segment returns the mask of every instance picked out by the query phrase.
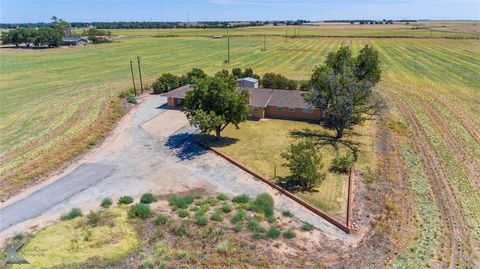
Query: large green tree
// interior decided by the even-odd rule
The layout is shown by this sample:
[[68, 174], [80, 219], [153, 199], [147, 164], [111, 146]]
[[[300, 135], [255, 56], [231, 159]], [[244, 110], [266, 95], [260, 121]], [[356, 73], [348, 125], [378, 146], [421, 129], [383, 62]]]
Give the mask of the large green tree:
[[364, 115], [369, 114], [375, 114], [381, 106], [381, 102], [377, 95], [373, 95], [373, 87], [380, 81], [381, 73], [379, 55], [377, 51], [370, 46], [367, 45], [361, 49], [357, 57], [353, 57], [352, 53], [349, 47], [342, 46], [338, 51], [329, 53], [325, 62], [314, 69], [311, 80], [312, 89], [306, 96], [306, 100], [311, 104], [321, 109], [325, 119], [336, 129], [338, 139], [342, 137], [345, 129], [349, 127], [353, 124], [359, 123], [365, 119]]
[[249, 97], [247, 92], [238, 90], [234, 76], [215, 76], [201, 79], [196, 79], [193, 85], [193, 90], [187, 93], [184, 102], [184, 109], [191, 125], [199, 128], [202, 133], [208, 133], [215, 131], [217, 139], [220, 138], [221, 131], [230, 124], [234, 124], [238, 128], [239, 123], [244, 121], [248, 118], [249, 109], [246, 105]]

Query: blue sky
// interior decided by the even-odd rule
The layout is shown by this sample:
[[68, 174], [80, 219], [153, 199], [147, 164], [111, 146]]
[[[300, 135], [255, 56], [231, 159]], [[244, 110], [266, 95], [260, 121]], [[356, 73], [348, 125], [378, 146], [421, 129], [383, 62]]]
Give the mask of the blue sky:
[[347, 0], [328, 1], [324, 0], [289, 0], [178, 0], [174, 1], [158, 0], [0, 0], [0, 22], [48, 22], [51, 16], [55, 15], [68, 21], [187, 21], [216, 20], [269, 20], [302, 19], [316, 20], [339, 19], [475, 19], [480, 20], [480, 0], [365, 0], [361, 1]]

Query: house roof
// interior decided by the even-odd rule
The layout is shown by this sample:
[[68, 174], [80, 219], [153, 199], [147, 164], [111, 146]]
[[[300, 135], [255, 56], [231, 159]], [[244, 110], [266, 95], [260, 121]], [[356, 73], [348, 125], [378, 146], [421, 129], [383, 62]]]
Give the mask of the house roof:
[[273, 90], [273, 93], [268, 105], [273, 106], [281, 107], [302, 108], [312, 108], [312, 106], [306, 102], [304, 96], [305, 96], [305, 92], [300, 91], [288, 90]]
[[193, 90], [192, 86], [189, 84], [187, 84], [171, 91], [163, 94], [161, 96], [169, 97], [174, 98], [181, 98], [181, 99], [185, 98], [187, 92]]
[[248, 77], [243, 77], [245, 78], [241, 78], [237, 79], [237, 83], [239, 81], [245, 81], [253, 83], [257, 83], [258, 81], [259, 80], [254, 78]]
[[[241, 88], [244, 90], [248, 91], [250, 95], [249, 105], [253, 107], [262, 107], [264, 108], [268, 106], [286, 107], [295, 108], [312, 108], [312, 106], [306, 102], [304, 98], [305, 92], [301, 91], [289, 90], [272, 89], [262, 88]], [[188, 91], [194, 90], [191, 85], [185, 85], [169, 92], [162, 94], [162, 96], [174, 98], [178, 98], [183, 99]]]
[[62, 41], [65, 42], [74, 42], [85, 41], [87, 40], [81, 37], [62, 37]]

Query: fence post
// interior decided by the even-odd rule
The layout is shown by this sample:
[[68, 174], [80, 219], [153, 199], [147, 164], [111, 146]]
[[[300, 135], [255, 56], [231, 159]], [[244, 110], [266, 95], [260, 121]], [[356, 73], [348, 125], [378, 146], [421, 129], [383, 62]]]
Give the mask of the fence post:
[[352, 183], [353, 179], [352, 174], [352, 168], [350, 168], [350, 170], [348, 180], [348, 191], [347, 196], [348, 194], [347, 201], [347, 216], [346, 223], [347, 227], [351, 229], [352, 227], [352, 194], [353, 188]]

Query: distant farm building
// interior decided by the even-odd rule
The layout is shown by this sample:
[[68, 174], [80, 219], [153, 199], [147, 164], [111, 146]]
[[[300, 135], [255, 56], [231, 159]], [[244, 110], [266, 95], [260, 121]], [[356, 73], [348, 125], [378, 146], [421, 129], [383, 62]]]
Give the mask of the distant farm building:
[[[300, 91], [273, 89], [258, 88], [258, 80], [256, 83], [256, 87], [250, 87], [240, 86], [240, 90], [248, 91], [249, 95], [249, 101], [247, 105], [252, 108], [250, 115], [252, 119], [275, 118], [309, 121], [319, 121], [321, 117], [321, 113], [320, 109], [313, 107], [304, 100], [305, 92]], [[194, 89], [189, 85], [185, 85], [162, 95], [168, 98], [167, 99], [168, 106], [171, 108], [178, 108], [182, 107], [183, 101], [187, 93]]]
[[249, 77], [245, 77], [247, 78], [241, 78], [237, 79], [237, 83], [240, 88], [258, 88], [259, 83], [258, 79], [253, 78]]
[[62, 45], [66, 45], [70, 46], [75, 45], [83, 45], [87, 44], [88, 41], [85, 39], [81, 37], [63, 37], [62, 40]]

